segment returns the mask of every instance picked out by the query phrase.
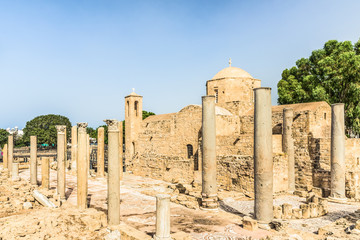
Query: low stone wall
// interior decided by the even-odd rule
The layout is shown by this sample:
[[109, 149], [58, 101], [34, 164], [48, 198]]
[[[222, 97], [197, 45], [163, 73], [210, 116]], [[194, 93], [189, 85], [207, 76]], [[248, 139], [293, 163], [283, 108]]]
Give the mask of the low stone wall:
[[327, 214], [328, 212], [328, 204], [327, 200], [313, 196], [312, 196], [308, 199], [308, 203], [300, 205], [300, 208], [293, 208], [291, 204], [286, 203], [280, 206], [275, 206], [273, 207], [274, 217], [276, 219], [305, 219], [319, 217]]

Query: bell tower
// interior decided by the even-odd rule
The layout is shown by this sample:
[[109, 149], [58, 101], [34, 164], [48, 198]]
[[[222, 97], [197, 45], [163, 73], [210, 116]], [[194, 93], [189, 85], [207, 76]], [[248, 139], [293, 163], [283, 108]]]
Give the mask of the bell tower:
[[128, 166], [130, 162], [137, 152], [137, 144], [138, 134], [140, 133], [142, 120], [142, 99], [143, 97], [135, 93], [133, 88], [133, 92], [129, 95], [125, 97], [125, 165]]

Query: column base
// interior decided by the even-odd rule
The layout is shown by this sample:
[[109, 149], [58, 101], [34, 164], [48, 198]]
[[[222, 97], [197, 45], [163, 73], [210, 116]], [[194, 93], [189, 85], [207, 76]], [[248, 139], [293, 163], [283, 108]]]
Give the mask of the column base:
[[271, 228], [269, 224], [270, 223], [266, 223], [258, 222], [258, 227], [261, 229], [266, 230], [270, 230]]
[[203, 211], [214, 212], [219, 212], [219, 208], [208, 208], [200, 206], [199, 209]]
[[172, 240], [172, 238], [170, 237], [159, 237], [155, 235], [153, 237], [154, 240]]
[[333, 197], [329, 196], [328, 199], [330, 202], [341, 203], [346, 203], [347, 202], [347, 198], [341, 198]]
[[210, 211], [218, 211], [218, 206], [219, 206], [218, 202], [218, 198], [216, 194], [210, 195], [203, 193], [202, 194], [201, 204], [200, 208], [201, 210]]

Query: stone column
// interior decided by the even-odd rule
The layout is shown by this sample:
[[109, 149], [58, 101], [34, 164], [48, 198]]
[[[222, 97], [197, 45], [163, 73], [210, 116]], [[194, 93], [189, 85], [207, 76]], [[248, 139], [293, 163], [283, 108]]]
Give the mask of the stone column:
[[295, 191], [295, 170], [294, 149], [294, 143], [292, 135], [293, 113], [293, 109], [291, 108], [284, 108], [283, 111], [283, 127], [282, 146], [282, 151], [288, 155], [288, 191], [292, 193]]
[[46, 189], [50, 189], [50, 166], [49, 161], [50, 163], [50, 158], [48, 157], [42, 157], [41, 160], [42, 160], [41, 171], [42, 182], [41, 183], [41, 187]]
[[12, 166], [12, 181], [18, 181], [20, 180], [19, 173], [19, 163], [13, 163]]
[[345, 190], [345, 137], [344, 114], [344, 103], [339, 103], [331, 105], [332, 110], [331, 133], [331, 192], [330, 197], [335, 200], [346, 201]]
[[72, 126], [71, 133], [71, 169], [76, 169], [77, 155], [78, 142], [77, 135], [77, 126]]
[[118, 120], [112, 120], [108, 119], [103, 121], [108, 125], [108, 225], [116, 225], [120, 224], [120, 188], [119, 157], [119, 135]]
[[69, 166], [68, 165], [67, 159], [68, 161], [67, 156], [67, 132], [65, 124], [64, 126], [65, 128], [64, 133], [65, 131], [64, 138], [64, 156], [65, 168], [66, 170]]
[[215, 109], [215, 96], [203, 96], [202, 99], [202, 162], [202, 197], [201, 210], [211, 210], [218, 211], [217, 185], [216, 176], [217, 172], [216, 165], [216, 142]]
[[271, 93], [271, 88], [255, 88], [254, 91], [255, 96], [254, 115], [254, 182], [255, 198], [254, 211], [256, 220], [262, 224], [269, 223], [273, 218], [273, 171], [272, 140], [272, 116]]
[[12, 172], [13, 156], [14, 145], [12, 144], [14, 144], [13, 139], [13, 135], [9, 135], [8, 138], [8, 168], [9, 172]]
[[66, 126], [62, 125], [58, 125], [56, 126], [57, 132], [57, 192], [60, 196], [60, 199], [65, 200], [66, 180], [66, 175], [65, 168], [66, 170], [65, 153], [65, 142]]
[[33, 185], [37, 185], [37, 137], [35, 136], [30, 136], [30, 183]]
[[87, 208], [87, 180], [88, 176], [87, 165], [87, 145], [86, 138], [87, 140], [86, 128], [88, 124], [86, 123], [79, 123], [77, 124], [78, 128], [78, 148], [77, 169], [77, 204], [80, 209], [84, 209]]
[[90, 176], [90, 139], [89, 134], [86, 134], [86, 138], [87, 148], [86, 150], [87, 154], [87, 171]]
[[99, 127], [98, 130], [98, 136], [97, 143], [98, 141], [97, 148], [97, 176], [102, 177], [104, 176], [104, 127]]
[[119, 123], [119, 159], [120, 175], [120, 180], [124, 179], [123, 178], [123, 122], [121, 121], [117, 122]]
[[3, 151], [3, 165], [4, 169], [8, 169], [8, 145], [6, 144], [4, 144]]
[[154, 236], [154, 240], [171, 240], [170, 231], [170, 196], [166, 194], [160, 194], [156, 196], [156, 232]]

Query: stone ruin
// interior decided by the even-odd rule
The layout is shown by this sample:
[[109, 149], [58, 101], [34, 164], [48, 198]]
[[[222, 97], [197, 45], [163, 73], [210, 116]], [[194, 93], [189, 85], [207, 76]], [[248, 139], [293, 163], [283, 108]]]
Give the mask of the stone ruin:
[[[324, 102], [271, 106], [271, 88], [260, 87], [261, 81], [253, 78], [250, 74], [241, 69], [230, 66], [222, 70], [206, 83], [207, 95], [202, 98], [202, 106], [190, 105], [175, 113], [151, 116], [142, 121], [142, 97], [134, 92], [125, 97], [125, 151], [123, 151], [122, 123], [112, 119], [104, 120], [108, 126], [107, 174], [105, 173], [104, 128], [98, 130], [97, 163], [97, 178], [107, 177], [107, 212], [106, 221], [101, 213], [94, 213], [98, 221], [95, 229], [93, 222], [95, 218], [84, 216], [81, 221], [91, 230], [96, 231], [104, 227], [111, 229], [107, 239], [118, 239], [121, 233], [116, 230], [121, 224], [120, 211], [120, 182], [123, 178], [123, 169], [132, 174], [168, 182], [169, 194], [149, 194], [156, 197], [156, 225], [153, 239], [191, 239], [187, 234], [171, 233], [170, 202], [180, 204], [192, 209], [215, 213], [228, 210], [230, 206], [224, 207], [225, 201], [230, 194], [253, 202], [253, 213], [236, 212], [244, 215], [241, 221], [242, 228], [251, 231], [256, 231], [260, 228], [268, 231], [272, 228], [279, 231], [284, 229], [290, 220], [307, 219], [322, 217], [330, 212], [329, 202], [358, 204], [359, 196], [360, 140], [345, 137], [344, 118], [344, 104], [334, 104], [330, 106]], [[89, 137], [86, 133], [87, 123], [79, 123], [72, 128], [71, 149], [71, 158], [67, 159], [66, 126], [57, 126], [58, 133], [55, 169], [57, 173], [56, 194], [49, 193], [50, 157], [44, 156], [38, 161], [37, 142], [36, 136], [31, 136], [30, 157], [30, 186], [26, 185], [26, 195], [30, 202], [23, 206], [29, 210], [35, 202], [50, 208], [56, 208], [66, 204], [67, 168], [76, 174], [77, 208], [81, 211], [86, 211], [88, 207], [90, 159]], [[5, 154], [3, 172], [13, 182], [19, 182], [19, 162], [14, 159], [13, 135], [9, 135], [8, 143], [4, 148]], [[360, 213], [351, 213], [346, 220], [338, 220], [348, 233], [360, 234], [354, 230], [360, 231], [360, 223], [349, 225]], [[150, 239], [148, 235], [142, 235], [129, 226], [123, 226], [121, 232], [122, 239]], [[284, 195], [306, 197], [306, 202], [294, 204], [288, 203], [274, 204], [276, 196]], [[41, 161], [41, 187], [45, 192], [38, 191], [38, 176], [37, 167]], [[330, 235], [328, 227], [318, 229], [318, 234]], [[9, 201], [9, 197], [3, 196], [2, 201]], [[131, 233], [137, 232], [136, 238]], [[127, 236], [124, 232], [133, 236]]]

